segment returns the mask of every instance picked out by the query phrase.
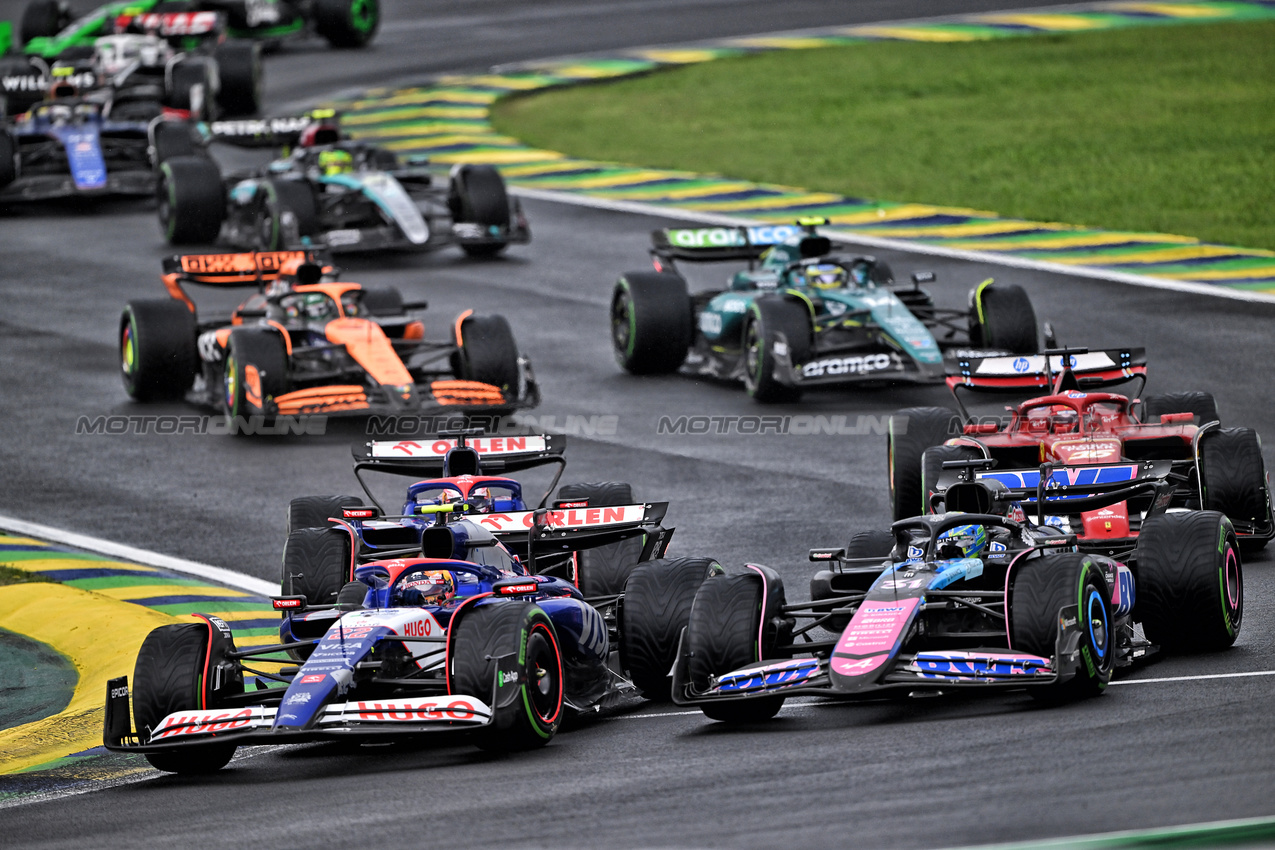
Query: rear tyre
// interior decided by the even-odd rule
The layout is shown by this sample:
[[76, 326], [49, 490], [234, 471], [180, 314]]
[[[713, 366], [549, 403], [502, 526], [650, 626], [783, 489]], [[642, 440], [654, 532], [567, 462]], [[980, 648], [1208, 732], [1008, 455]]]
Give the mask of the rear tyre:
[[196, 338], [197, 329], [195, 316], [184, 303], [173, 299], [148, 299], [129, 302], [121, 316], [119, 332], [121, 375], [125, 389], [133, 399], [142, 402], [181, 398], [192, 385], [199, 366]]
[[1159, 422], [1161, 415], [1177, 413], [1192, 413], [1195, 417], [1195, 425], [1202, 425], [1214, 421], [1220, 421], [1215, 400], [1211, 393], [1196, 391], [1149, 395], [1142, 400], [1140, 418], [1145, 423]]
[[313, 235], [319, 228], [318, 202], [311, 184], [301, 180], [271, 180], [257, 198], [261, 206], [258, 237], [261, 250], [275, 251], [287, 249], [294, 239]]
[[[0, 188], [8, 185], [16, 180], [17, 175], [16, 166], [16, 144], [12, 135], [6, 131], [0, 129]], [[3, 109], [0, 109], [0, 118], [3, 118]], [[0, 108], [4, 104], [0, 102]]]
[[[480, 225], [488, 237], [508, 232], [512, 219], [512, 209], [504, 179], [493, 166], [462, 165], [454, 168], [450, 177], [448, 202], [455, 221]], [[494, 256], [503, 251], [508, 243], [503, 241], [475, 244], [461, 244], [462, 250], [471, 257]]]
[[[811, 580], [811, 601], [816, 602], [852, 593], [865, 592], [876, 577], [830, 570], [820, 570]], [[845, 548], [846, 559], [869, 558], [879, 558], [884, 562], [894, 549], [894, 535], [887, 531], [871, 530], [854, 534]], [[853, 617], [849, 615], [838, 615], [820, 627], [837, 634], [842, 633]], [[817, 609], [826, 613], [834, 609], [834, 603], [829, 603]]]
[[176, 245], [211, 243], [216, 240], [225, 216], [225, 192], [218, 167], [210, 160], [199, 157], [177, 156], [161, 163], [157, 188], [158, 214], [161, 231], [169, 244]]
[[498, 657], [510, 655], [519, 656], [517, 697], [504, 707], [493, 706], [493, 723], [479, 732], [478, 745], [484, 749], [504, 751], [527, 750], [542, 746], [554, 736], [561, 721], [564, 695], [561, 654], [555, 631], [547, 614], [536, 605], [523, 602], [503, 601], [482, 603], [461, 612], [458, 623], [453, 619], [448, 688], [451, 694], [470, 695], [487, 703], [491, 703]]
[[365, 287], [361, 290], [360, 303], [363, 309], [373, 317], [399, 317], [405, 314], [404, 302], [400, 291], [394, 287]]
[[305, 595], [308, 605], [324, 605], [335, 603], [342, 587], [352, 579], [352, 563], [349, 536], [344, 530], [324, 527], [308, 527], [291, 530], [288, 536], [283, 557], [281, 580], [281, 596]]
[[938, 445], [925, 450], [922, 457], [922, 472], [921, 491], [926, 513], [931, 513], [930, 501], [937, 488], [938, 482], [943, 473], [943, 463], [951, 461], [961, 461], [976, 460], [984, 457], [980, 451], [969, 446], [954, 446]]
[[19, 26], [20, 41], [25, 44], [38, 37], [50, 37], [56, 35], [69, 20], [63, 15], [56, 0], [31, 0], [24, 9]]
[[[689, 673], [692, 684], [698, 691], [707, 689], [710, 677], [720, 675], [773, 656], [773, 647], [758, 646], [762, 599], [761, 577], [752, 574], [712, 575], [702, 584], [695, 598], [685, 639], [686, 650], [689, 654]], [[701, 710], [711, 719], [729, 723], [747, 723], [768, 720], [777, 714], [786, 699], [782, 695], [726, 702], [701, 704]]]
[[340, 517], [343, 508], [362, 505], [363, 501], [352, 495], [311, 495], [292, 499], [288, 508], [286, 532], [290, 535], [295, 530], [310, 528], [328, 528], [332, 526], [328, 519], [332, 517]]
[[315, 31], [335, 48], [356, 48], [366, 46], [374, 36], [379, 26], [380, 13], [378, 0], [315, 0], [312, 7]]
[[1036, 316], [1029, 297], [1022, 287], [1012, 284], [997, 284], [989, 281], [971, 290], [969, 317], [971, 343], [983, 347], [1007, 350], [1015, 354], [1033, 354], [1039, 351]]
[[262, 86], [262, 66], [259, 46], [251, 42], [228, 42], [217, 47], [214, 54], [217, 63], [220, 80], [220, 89], [217, 96], [217, 102], [222, 114], [229, 117], [255, 115], [260, 109]]
[[809, 310], [804, 303], [777, 297], [762, 297], [753, 301], [744, 324], [742, 340], [742, 355], [744, 359], [744, 380], [746, 392], [756, 401], [763, 403], [774, 403], [798, 400], [802, 391], [798, 388], [781, 383], [774, 374], [778, 344], [786, 346], [788, 360], [795, 369], [807, 360], [812, 348], [813, 332]]
[[1243, 578], [1238, 542], [1230, 521], [1215, 510], [1161, 515], [1145, 520], [1139, 535], [1135, 555], [1137, 591], [1134, 619], [1142, 622], [1147, 639], [1172, 652], [1202, 652], [1222, 650], [1233, 644], [1241, 627], [1243, 611]]
[[923, 488], [923, 455], [928, 448], [940, 445], [962, 433], [961, 420], [956, 413], [946, 408], [918, 407], [899, 410], [889, 420], [887, 438], [890, 501], [894, 521], [928, 513], [928, 495]]
[[668, 675], [673, 666], [683, 629], [689, 624], [692, 606], [698, 590], [708, 576], [723, 570], [712, 558], [678, 558], [655, 560], [640, 564], [632, 572], [625, 587], [620, 627], [621, 635], [620, 648], [621, 664], [647, 699], [661, 701], [670, 700], [671, 681]]
[[[175, 712], [215, 708], [204, 689], [203, 672], [208, 649], [208, 627], [200, 622], [161, 626], [149, 633], [139, 651], [133, 675], [133, 710], [137, 730], [145, 741], [164, 718]], [[146, 753], [145, 757], [152, 766], [163, 771], [181, 774], [205, 774], [215, 772], [228, 764], [238, 747], [234, 744], [212, 743], [185, 747], [173, 752]]]
[[623, 275], [615, 284], [611, 304], [611, 334], [616, 360], [623, 369], [633, 374], [665, 374], [674, 372], [681, 366], [693, 341], [692, 311], [686, 281], [676, 273], [630, 272]]
[[[1269, 488], [1259, 436], [1256, 431], [1246, 428], [1210, 430], [1201, 440], [1201, 474], [1204, 490], [1202, 501], [1206, 510], [1221, 512], [1234, 522], [1243, 523], [1245, 527], [1267, 528], [1271, 521]], [[1269, 542], [1261, 537], [1246, 536], [1238, 537], [1240, 551], [1247, 554], [1259, 551]]]
[[184, 122], [159, 122], [154, 127], [154, 162], [158, 165], [178, 157], [198, 157], [190, 125]]
[[272, 399], [288, 391], [288, 359], [285, 344], [281, 336], [273, 330], [243, 329], [233, 330], [228, 341], [223, 382], [223, 402], [226, 414], [231, 417], [264, 416], [267, 423], [273, 420], [273, 414], [268, 414]]
[[336, 603], [340, 610], [347, 611], [359, 610], [363, 608], [363, 603], [369, 588], [361, 582], [351, 581], [345, 584], [337, 594]]
[[[210, 121], [217, 119], [217, 104], [212, 70], [206, 61], [197, 60], [181, 61], [172, 68], [171, 87], [166, 94], [167, 104], [175, 109], [189, 111], [196, 120]], [[201, 92], [197, 97], [196, 93], [197, 88]]]
[[493, 385], [505, 393], [516, 393], [519, 385], [518, 349], [511, 329], [506, 319], [501, 315], [481, 316], [470, 315], [461, 322], [458, 341], [462, 379]]
[[[608, 596], [623, 592], [627, 580], [637, 565], [643, 546], [643, 538], [635, 537], [612, 544], [578, 551], [576, 555], [576, 583], [585, 598]], [[583, 504], [589, 508], [635, 504], [631, 488], [627, 483], [604, 482], [567, 484], [558, 489], [555, 503]]]
[[1110, 679], [1114, 660], [1110, 596], [1101, 572], [1088, 556], [1077, 553], [1065, 553], [1022, 561], [1013, 571], [1009, 597], [1009, 616], [1012, 648], [1050, 659], [1056, 655], [1061, 612], [1064, 607], [1075, 606], [1082, 629], [1080, 646], [1081, 660], [1074, 676], [1068, 680], [1028, 689], [1034, 697], [1060, 702], [1091, 697], [1102, 693]]

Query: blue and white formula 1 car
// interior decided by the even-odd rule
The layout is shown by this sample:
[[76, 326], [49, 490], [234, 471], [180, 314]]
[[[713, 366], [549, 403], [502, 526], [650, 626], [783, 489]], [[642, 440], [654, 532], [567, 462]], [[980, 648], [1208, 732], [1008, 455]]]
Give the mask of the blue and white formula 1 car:
[[[200, 622], [159, 627], [148, 636], [139, 652], [130, 693], [128, 678], [112, 679], [108, 686], [104, 744], [111, 750], [144, 754], [155, 768], [180, 773], [212, 772], [225, 765], [241, 745], [416, 735], [448, 730], [470, 731], [480, 747], [508, 751], [542, 746], [554, 736], [565, 713], [596, 711], [635, 689], [652, 698], [668, 698], [668, 672], [697, 587], [718, 565], [706, 558], [661, 559], [672, 531], [660, 525], [666, 505], [648, 504], [602, 509], [596, 520], [572, 524], [573, 512], [529, 511], [497, 515], [467, 515], [467, 502], [428, 506], [435, 523], [423, 530], [416, 555], [352, 565], [354, 580], [343, 587], [334, 605], [312, 605], [302, 596], [277, 597], [273, 606], [284, 613], [280, 645], [239, 651], [225, 622], [201, 615]], [[632, 537], [645, 538], [641, 560], [628, 578], [623, 592], [597, 606], [585, 601], [579, 589], [566, 580], [535, 574], [537, 551], [575, 551]], [[525, 562], [500, 541], [516, 534], [525, 540]]]
[[[857, 534], [846, 548], [811, 550], [810, 559], [835, 565], [814, 575], [809, 603], [787, 604], [781, 579], [769, 568], [751, 565], [745, 574], [709, 576], [697, 593], [674, 673], [673, 701], [700, 707], [708, 717], [733, 723], [772, 718], [788, 696], [815, 695], [847, 700], [960, 689], [1027, 688], [1032, 695], [1059, 702], [1102, 694], [1113, 673], [1162, 649], [1181, 652], [1222, 650], [1235, 642], [1242, 620], [1243, 584], [1237, 539], [1229, 519], [1215, 511], [1161, 512], [1145, 522], [1132, 555], [1121, 560], [1077, 550], [1075, 536], [1029, 522], [1001, 482], [985, 479], [955, 483], [944, 494], [946, 512], [896, 521], [889, 531]], [[1117, 492], [1083, 498], [1089, 507], [1128, 496]], [[815, 640], [809, 634], [818, 626], [833, 633], [833, 639]], [[953, 462], [971, 469], [985, 462]]]

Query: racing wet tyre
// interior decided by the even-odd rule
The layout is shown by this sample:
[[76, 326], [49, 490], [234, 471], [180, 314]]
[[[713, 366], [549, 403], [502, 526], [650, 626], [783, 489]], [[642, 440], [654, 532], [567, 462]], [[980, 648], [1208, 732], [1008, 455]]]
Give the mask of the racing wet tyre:
[[1143, 522], [1135, 551], [1136, 600], [1133, 618], [1142, 623], [1147, 639], [1170, 652], [1204, 652], [1225, 649], [1233, 644], [1241, 627], [1243, 611], [1243, 577], [1236, 536], [1230, 521], [1216, 510], [1158, 515]]
[[342, 508], [364, 505], [364, 501], [354, 496], [346, 495], [312, 495], [292, 499], [288, 507], [286, 532], [290, 535], [294, 530], [309, 528], [327, 528], [332, 526], [328, 519], [332, 517], [340, 517]]
[[508, 321], [501, 315], [481, 316], [467, 316], [460, 324], [458, 344], [460, 354], [461, 378], [496, 386], [506, 393], [517, 392], [519, 383], [518, 348]]
[[343, 611], [361, 610], [368, 590], [367, 585], [357, 581], [350, 581], [345, 584], [337, 594], [336, 603], [339, 609]]
[[888, 423], [887, 442], [890, 499], [893, 519], [896, 521], [928, 512], [928, 495], [923, 488], [923, 457], [927, 448], [940, 445], [962, 433], [961, 419], [954, 411], [944, 408], [928, 407], [905, 408], [892, 415]]
[[[758, 646], [763, 591], [761, 576], [750, 574], [711, 575], [701, 586], [695, 597], [685, 638], [685, 650], [689, 655], [689, 674], [691, 682], [698, 691], [707, 689], [710, 678], [774, 656], [773, 647]], [[743, 723], [763, 721], [775, 717], [786, 699], [781, 695], [700, 705], [703, 713], [711, 719], [729, 723]]]
[[260, 49], [254, 42], [233, 41], [217, 46], [214, 55], [217, 63], [220, 82], [220, 88], [217, 94], [217, 103], [222, 114], [229, 117], [246, 116], [256, 114], [260, 108], [262, 87], [262, 67]]
[[[641, 537], [633, 537], [620, 542], [578, 551], [576, 555], [576, 583], [585, 598], [608, 596], [623, 592], [627, 580], [638, 563], [645, 540]], [[598, 483], [577, 483], [564, 485], [558, 489], [555, 502], [577, 504], [583, 502], [587, 508], [630, 505], [635, 503], [629, 483], [602, 482]]]
[[723, 570], [712, 558], [678, 558], [656, 560], [638, 564], [626, 582], [620, 625], [621, 637], [620, 643], [621, 665], [646, 698], [657, 701], [667, 701], [670, 697], [671, 681], [668, 674], [672, 668], [683, 629], [689, 624], [691, 610], [698, 589], [710, 575]]
[[[1231, 428], [1211, 431], [1202, 436], [1200, 448], [1203, 486], [1203, 508], [1220, 512], [1246, 528], [1268, 529], [1271, 522], [1271, 512], [1269, 490], [1259, 436], [1254, 430], [1246, 428]], [[1238, 537], [1241, 553], [1259, 552], [1269, 542], [1263, 537], [1246, 536]]]
[[1197, 391], [1149, 395], [1142, 400], [1140, 420], [1145, 423], [1157, 423], [1163, 414], [1194, 413], [1196, 425], [1203, 425], [1213, 421], [1220, 421], [1215, 400], [1211, 393]]
[[561, 653], [554, 628], [547, 614], [536, 605], [518, 601], [485, 602], [465, 609], [453, 620], [450, 634], [449, 693], [470, 695], [487, 703], [491, 702], [499, 656], [520, 657], [516, 697], [504, 705], [493, 706], [494, 717], [491, 725], [479, 731], [478, 745], [485, 749], [506, 751], [531, 749], [546, 744], [556, 732], [561, 722], [564, 698]]
[[1022, 287], [1012, 284], [996, 284], [990, 280], [971, 290], [969, 319], [971, 344], [989, 348], [1004, 349], [1016, 354], [1033, 354], [1039, 351], [1036, 316], [1029, 297]]
[[742, 351], [744, 362], [744, 380], [746, 392], [756, 401], [764, 403], [795, 401], [800, 397], [801, 389], [783, 384], [775, 379], [776, 347], [781, 335], [787, 348], [789, 361], [795, 367], [803, 363], [809, 358], [813, 342], [813, 332], [809, 309], [804, 302], [777, 297], [761, 297], [752, 302], [743, 328]]
[[146, 401], [181, 398], [192, 385], [199, 366], [196, 344], [197, 329], [195, 316], [184, 303], [173, 299], [148, 299], [129, 302], [121, 317], [119, 330], [121, 375], [126, 392], [135, 400]]
[[310, 605], [323, 605], [335, 603], [341, 589], [351, 578], [351, 566], [350, 537], [344, 529], [318, 527], [293, 529], [288, 536], [284, 551], [281, 578], [281, 596], [303, 595]]
[[1024, 560], [1016, 566], [1011, 575], [1008, 616], [1013, 649], [1048, 658], [1055, 657], [1062, 609], [1073, 606], [1082, 632], [1078, 665], [1074, 677], [1061, 682], [1029, 688], [1033, 697], [1058, 702], [1091, 697], [1102, 693], [1110, 679], [1114, 660], [1114, 643], [1109, 590], [1099, 569], [1088, 556], [1078, 553], [1065, 553]]
[[343, 48], [363, 47], [370, 42], [379, 27], [380, 13], [378, 0], [315, 0], [312, 7], [315, 31], [334, 47]]
[[197, 154], [190, 126], [184, 122], [159, 122], [154, 125], [153, 137], [154, 153], [154, 160], [156, 164], [161, 164], [177, 157], [195, 157]]
[[663, 374], [675, 372], [682, 364], [693, 341], [693, 316], [686, 281], [678, 274], [641, 271], [625, 273], [615, 284], [611, 304], [611, 333], [614, 352], [620, 367], [633, 374]]
[[937, 484], [943, 473], [943, 464], [947, 462], [977, 460], [983, 457], [981, 451], [969, 446], [955, 446], [937, 445], [925, 450], [922, 457], [922, 471], [921, 492], [923, 503], [926, 507], [926, 513], [930, 513], [930, 499], [937, 490]]
[[232, 331], [227, 344], [223, 381], [223, 406], [228, 417], [263, 417], [262, 422], [269, 425], [275, 416], [267, 412], [273, 398], [288, 391], [288, 356], [283, 338], [274, 329], [266, 330], [240, 328]]
[[[132, 700], [136, 729], [143, 739], [167, 716], [175, 712], [214, 708], [204, 690], [203, 672], [208, 651], [209, 631], [204, 623], [185, 623], [162, 626], [150, 632], [139, 650], [133, 675]], [[228, 764], [238, 747], [234, 744], [210, 744], [186, 746], [176, 751], [144, 754], [151, 765], [159, 770], [181, 774], [203, 774], [215, 772]]]
[[225, 194], [220, 173], [215, 163], [205, 158], [189, 156], [177, 156], [160, 163], [157, 189], [158, 215], [161, 231], [169, 244], [178, 245], [202, 243], [210, 243], [216, 240], [225, 216]]
[[[454, 168], [450, 177], [448, 203], [456, 222], [479, 224], [485, 229], [495, 227], [507, 230], [512, 220], [512, 209], [504, 179], [493, 166], [461, 165]], [[471, 257], [492, 256], [498, 254], [507, 247], [507, 242], [461, 244], [462, 250]]]

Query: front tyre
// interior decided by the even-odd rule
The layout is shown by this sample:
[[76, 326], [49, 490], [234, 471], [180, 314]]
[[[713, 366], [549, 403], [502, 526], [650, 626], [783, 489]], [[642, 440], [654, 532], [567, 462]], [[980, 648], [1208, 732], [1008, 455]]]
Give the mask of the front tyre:
[[372, 39], [379, 27], [380, 13], [378, 0], [315, 0], [312, 7], [315, 31], [335, 48], [357, 48], [366, 46]]
[[180, 398], [192, 386], [199, 364], [196, 340], [197, 329], [195, 316], [185, 303], [172, 299], [147, 299], [129, 302], [121, 316], [119, 336], [121, 375], [125, 389], [132, 398], [142, 402]]
[[355, 496], [345, 495], [313, 495], [293, 498], [288, 507], [286, 531], [289, 535], [294, 531], [309, 528], [331, 528], [330, 518], [341, 518], [343, 508], [359, 506], [365, 503]]
[[[145, 639], [138, 653], [133, 678], [133, 712], [138, 733], [146, 740], [163, 719], [174, 712], [215, 708], [205, 687], [204, 668], [208, 654], [209, 629], [204, 623], [186, 623], [162, 626], [152, 631]], [[146, 753], [145, 757], [152, 766], [163, 771], [181, 774], [205, 774], [215, 772], [228, 764], [238, 747], [234, 744], [211, 743], [184, 747], [177, 751]]]
[[1202, 652], [1222, 650], [1232, 645], [1238, 636], [1243, 617], [1243, 579], [1238, 542], [1230, 520], [1216, 510], [1158, 515], [1143, 522], [1135, 552], [1137, 593], [1133, 617], [1142, 623], [1147, 639], [1170, 652]]
[[561, 653], [553, 625], [542, 608], [525, 602], [503, 601], [481, 603], [460, 613], [453, 621], [450, 634], [451, 652], [448, 667], [448, 693], [472, 696], [485, 702], [491, 702], [499, 657], [510, 656], [518, 657], [516, 697], [502, 706], [492, 705], [494, 716], [491, 724], [479, 733], [478, 745], [484, 749], [503, 751], [527, 750], [545, 745], [555, 734], [561, 722], [564, 700]]
[[657, 701], [667, 701], [670, 697], [671, 682], [668, 674], [675, 662], [678, 644], [683, 630], [689, 623], [691, 609], [698, 589], [709, 576], [722, 572], [721, 566], [712, 558], [676, 558], [650, 561], [636, 566], [625, 585], [620, 627], [621, 637], [620, 645], [621, 665], [646, 698]]
[[277, 331], [241, 328], [232, 331], [228, 341], [223, 384], [223, 403], [226, 414], [233, 419], [239, 417], [262, 416], [265, 423], [274, 418], [269, 413], [274, 398], [286, 392], [288, 384], [288, 357], [284, 341]]
[[1057, 659], [1060, 623], [1064, 618], [1064, 609], [1073, 608], [1081, 631], [1080, 658], [1074, 675], [1070, 679], [1028, 689], [1034, 697], [1060, 702], [1100, 695], [1110, 680], [1114, 661], [1114, 649], [1110, 594], [1100, 571], [1089, 556], [1078, 553], [1065, 553], [1022, 561], [1012, 572], [1008, 613], [1012, 648], [1046, 658]]
[[176, 245], [212, 243], [216, 240], [225, 216], [225, 192], [218, 167], [211, 160], [194, 156], [177, 156], [160, 163], [157, 187], [158, 215], [161, 231], [169, 244]]
[[611, 302], [611, 336], [617, 363], [630, 374], [667, 374], [676, 371], [685, 360], [694, 336], [691, 303], [685, 279], [673, 272], [627, 272], [616, 282]]
[[763, 403], [794, 401], [800, 397], [800, 388], [783, 383], [774, 376], [778, 355], [784, 352], [794, 370], [808, 359], [814, 342], [810, 311], [804, 303], [776, 297], [762, 297], [752, 302], [743, 330], [742, 349], [745, 390], [754, 400]]
[[498, 255], [508, 246], [507, 241], [493, 240], [496, 235], [509, 232], [513, 218], [513, 211], [504, 179], [493, 166], [465, 164], [454, 167], [450, 176], [448, 203], [455, 222], [479, 225], [490, 241], [461, 243], [462, 250], [471, 257], [485, 257]]

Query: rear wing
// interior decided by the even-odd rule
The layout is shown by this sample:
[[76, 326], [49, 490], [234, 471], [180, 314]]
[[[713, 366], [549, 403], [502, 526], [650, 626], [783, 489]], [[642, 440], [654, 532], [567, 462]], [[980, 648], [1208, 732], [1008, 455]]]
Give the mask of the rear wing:
[[135, 33], [153, 34], [165, 39], [179, 40], [189, 37], [200, 37], [219, 36], [227, 30], [227, 16], [223, 13], [212, 11], [196, 11], [194, 12], [170, 12], [162, 13], [146, 12], [137, 14], [123, 21], [124, 15], [116, 19], [115, 25], [118, 30], [122, 23], [124, 32]]
[[1094, 390], [1137, 380], [1140, 384], [1133, 396], [1139, 395], [1146, 381], [1146, 349], [1139, 347], [1093, 351], [1084, 348], [1048, 350], [1043, 354], [981, 357], [958, 357], [954, 364], [949, 362], [946, 383], [967, 421], [969, 417], [958, 390], [1035, 394], [1042, 390], [1053, 394], [1068, 390]]
[[473, 474], [507, 474], [551, 464], [557, 464], [557, 470], [539, 504], [543, 506], [559, 481], [566, 464], [564, 453], [566, 440], [564, 435], [532, 435], [485, 437], [463, 434], [457, 439], [446, 433], [437, 437], [405, 440], [356, 442], [352, 446], [355, 476], [365, 493], [376, 503], [375, 498], [361, 474], [365, 470], [424, 479], [441, 477], [447, 474], [448, 453], [458, 448], [472, 449], [476, 454], [479, 467]]
[[309, 250], [260, 252], [190, 254], [172, 255], [162, 261], [162, 280], [171, 297], [184, 302], [194, 312], [195, 304], [182, 288], [183, 283], [222, 288], [241, 288], [252, 287], [261, 290], [268, 284], [277, 280], [284, 265], [293, 260], [329, 267], [331, 261], [326, 252]]
[[805, 233], [806, 227], [795, 225], [721, 226], [697, 228], [665, 228], [652, 231], [652, 254], [664, 260], [680, 260], [694, 262], [708, 262], [734, 260], [756, 260], [769, 247]]

